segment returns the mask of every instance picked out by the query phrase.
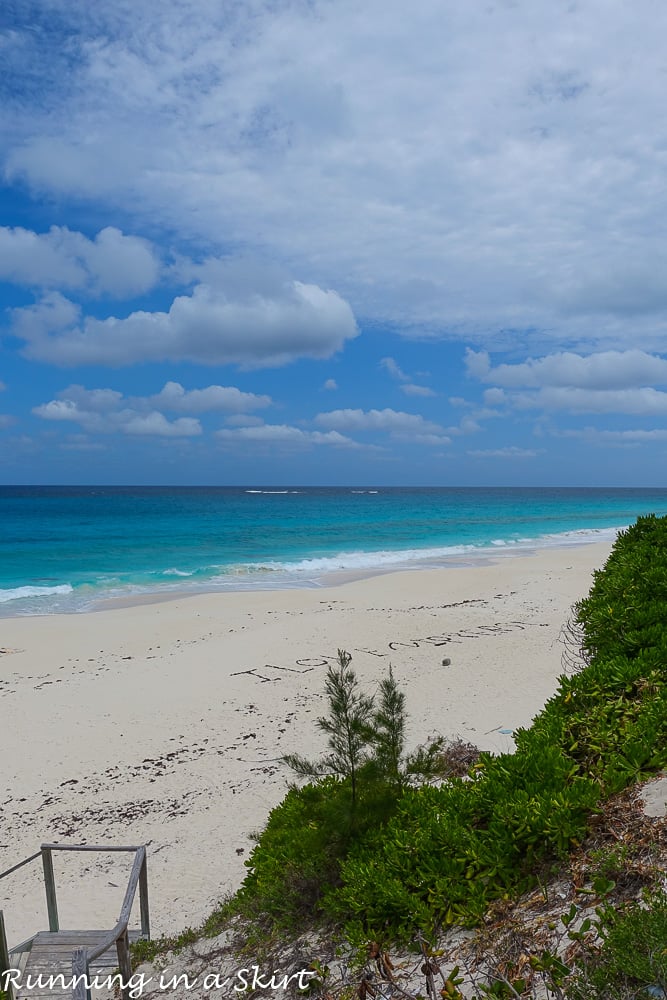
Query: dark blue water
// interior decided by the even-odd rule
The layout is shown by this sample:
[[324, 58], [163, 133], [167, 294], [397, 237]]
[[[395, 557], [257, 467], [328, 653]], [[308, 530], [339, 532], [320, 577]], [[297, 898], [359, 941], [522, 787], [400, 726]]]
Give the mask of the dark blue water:
[[244, 488], [0, 487], [0, 614], [27, 614], [87, 610], [106, 597], [126, 597], [155, 592], [307, 586], [322, 584], [337, 570], [362, 574], [378, 570], [469, 561], [499, 550], [519, 552], [534, 546], [573, 544], [610, 538], [642, 513], [667, 514], [667, 490], [476, 488], [328, 488], [252, 489]]

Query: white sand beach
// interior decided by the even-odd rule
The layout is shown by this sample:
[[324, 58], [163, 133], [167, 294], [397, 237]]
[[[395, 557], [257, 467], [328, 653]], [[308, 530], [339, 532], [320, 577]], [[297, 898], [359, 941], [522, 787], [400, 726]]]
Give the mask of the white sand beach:
[[[437, 733], [498, 751], [512, 749], [511, 731], [528, 723], [556, 688], [563, 648], [558, 636], [574, 602], [588, 593], [594, 571], [604, 564], [610, 544], [548, 549], [479, 566], [386, 574], [325, 589], [211, 594], [69, 616], [3, 619], [0, 628], [0, 697], [3, 707], [3, 777], [0, 871], [36, 851], [42, 842], [147, 844], [152, 930], [156, 934], [198, 925], [221, 897], [240, 886], [252, 839], [285, 794], [289, 773], [276, 759], [290, 750], [314, 754], [324, 745], [314, 721], [324, 712], [323, 675], [341, 647], [352, 653], [352, 664], [370, 694], [390, 662], [407, 695], [411, 744]], [[126, 856], [57, 855], [55, 861], [61, 927], [110, 927], [118, 915], [130, 860]], [[48, 925], [38, 862], [0, 882], [0, 899], [11, 944]]]

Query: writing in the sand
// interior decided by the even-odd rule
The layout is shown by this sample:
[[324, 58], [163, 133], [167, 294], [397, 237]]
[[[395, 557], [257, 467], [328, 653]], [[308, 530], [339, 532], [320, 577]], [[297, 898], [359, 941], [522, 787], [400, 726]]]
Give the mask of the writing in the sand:
[[263, 971], [257, 964], [249, 967], [239, 969], [231, 975], [214, 972], [191, 976], [186, 973], [169, 974], [164, 972], [158, 977], [135, 972], [127, 981], [119, 974], [100, 975], [30, 974], [23, 975], [19, 969], [10, 969], [0, 974], [0, 990], [6, 992], [12, 987], [24, 994], [34, 991], [41, 993], [53, 990], [74, 990], [77, 986], [84, 985], [86, 990], [103, 989], [126, 991], [132, 1000], [136, 1000], [146, 992], [162, 991], [169, 992], [179, 989], [190, 991], [197, 989], [209, 992], [230, 991], [237, 993], [256, 990], [285, 991], [291, 984], [303, 991], [317, 972], [303, 969], [289, 974], [277, 970]]
[[[476, 626], [453, 633], [443, 633], [402, 641], [390, 641], [387, 645], [389, 650], [394, 652], [400, 648], [411, 650], [419, 649], [423, 646], [441, 647], [451, 643], [462, 643], [467, 640], [479, 638], [526, 629], [530, 623], [515, 621], [501, 623], [497, 622], [492, 624]], [[322, 654], [321, 656], [300, 658], [294, 661], [297, 666], [288, 666], [266, 663], [262, 669], [254, 667], [232, 673], [232, 677], [246, 675], [253, 677], [263, 683], [274, 682], [280, 678], [268, 676], [261, 670], [285, 672], [297, 674], [305, 674], [338, 662], [338, 657], [331, 654]], [[356, 647], [355, 651], [382, 658], [391, 655], [383, 650]]]
[[[503, 623], [496, 622], [488, 625], [476, 626], [453, 633], [443, 633], [402, 641], [389, 641], [388, 646], [389, 650], [394, 651], [400, 647], [416, 649], [423, 645], [443, 646], [449, 643], [459, 643], [467, 639], [474, 639], [494, 634], [507, 633], [517, 630], [522, 630], [526, 628], [526, 622], [511, 621]], [[324, 655], [318, 658], [300, 659], [295, 661], [298, 666], [311, 668], [321, 666], [326, 666], [330, 661], [334, 661], [336, 657]], [[387, 654], [377, 650], [361, 649], [360, 652], [378, 656], [386, 656]]]

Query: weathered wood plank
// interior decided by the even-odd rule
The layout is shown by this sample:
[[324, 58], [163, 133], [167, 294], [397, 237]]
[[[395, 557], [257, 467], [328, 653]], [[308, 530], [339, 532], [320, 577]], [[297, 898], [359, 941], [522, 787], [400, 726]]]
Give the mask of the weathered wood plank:
[[[0, 975], [12, 968], [7, 941], [5, 927], [3, 911], [0, 909]], [[13, 988], [10, 984], [7, 991], [9, 1000], [13, 1000]]]
[[[61, 976], [66, 983], [86, 968], [91, 977], [97, 975], [106, 978], [121, 969], [125, 981], [131, 977], [130, 942], [149, 937], [148, 885], [145, 847], [120, 847], [112, 846], [43, 844], [41, 850], [50, 931], [39, 932], [21, 946], [21, 959], [25, 959], [22, 980]], [[113, 928], [105, 930], [71, 929], [59, 930], [59, 924], [52, 853], [56, 850], [81, 851], [113, 851], [134, 852], [135, 856], [118, 920]], [[16, 991], [16, 1000], [46, 1000], [89, 1000], [89, 995], [80, 985], [73, 999], [71, 990], [28, 989]], [[141, 930], [128, 931], [128, 923], [137, 887], [139, 885]], [[11, 953], [0, 956], [0, 960], [12, 962], [11, 968], [17, 968], [18, 948]], [[123, 991], [123, 1000], [129, 1000], [127, 989]]]
[[[34, 989], [17, 990], [15, 1000], [27, 1000], [27, 998], [47, 997], [51, 1000], [59, 1000], [59, 998], [66, 998], [66, 1000], [73, 1000], [73, 990], [69, 989], [62, 990], [59, 985], [52, 990], [51, 989], [38, 987]], [[69, 974], [63, 982], [67, 982], [71, 980], [71, 969]]]
[[147, 868], [147, 861], [145, 851], [139, 879], [140, 910], [141, 920], [141, 930], [142, 934], [145, 938], [150, 939], [150, 921]]
[[[28, 973], [49, 971], [62, 972], [61, 966], [70, 963], [74, 951], [83, 947], [89, 950], [95, 947], [104, 939], [108, 932], [102, 931], [78, 931], [76, 932], [42, 932], [36, 937], [28, 957], [25, 970]], [[90, 963], [91, 970], [97, 968], [115, 968], [119, 965], [115, 943]], [[128, 933], [129, 942], [141, 939], [141, 933], [135, 930]]]
[[78, 844], [43, 844], [41, 849], [64, 851], [84, 852], [88, 851], [97, 852], [135, 852], [140, 849], [140, 845], [136, 846], [97, 845]]
[[42, 855], [40, 850], [29, 857], [11, 867], [0, 874], [0, 879], [1, 879], [9, 875], [30, 863]]
[[[86, 955], [86, 948], [79, 948], [74, 951], [71, 964], [73, 978], [86, 977], [90, 976], [90, 970]], [[90, 1000], [91, 992], [83, 979], [77, 982], [73, 990], [73, 1000]]]
[[51, 848], [42, 846], [42, 857], [45, 889], [46, 893], [49, 928], [50, 932], [58, 932], [59, 926], [55, 881]]

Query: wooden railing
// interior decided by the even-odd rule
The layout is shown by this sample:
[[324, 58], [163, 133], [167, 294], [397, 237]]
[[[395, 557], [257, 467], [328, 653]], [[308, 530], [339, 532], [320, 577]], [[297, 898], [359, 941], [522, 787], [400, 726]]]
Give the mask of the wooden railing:
[[[59, 931], [59, 919], [53, 861], [53, 851], [88, 852], [133, 852], [135, 856], [119, 917], [115, 925], [94, 948], [81, 947], [73, 950], [72, 970], [74, 978], [86, 976], [75, 986], [74, 1000], [83, 1000], [91, 995], [85, 984], [90, 981], [90, 964], [115, 944], [122, 981], [126, 985], [132, 976], [128, 926], [130, 916], [138, 885], [140, 900], [141, 937], [150, 938], [150, 926], [146, 850], [145, 846], [43, 844], [38, 852], [4, 872], [0, 873], [0, 880], [41, 856], [45, 886], [49, 931], [54, 933]], [[3, 915], [0, 909], [0, 976], [11, 968], [10, 955], [29, 949], [35, 936], [8, 950]], [[128, 1000], [129, 990], [127, 984], [121, 992], [124, 1000]]]

